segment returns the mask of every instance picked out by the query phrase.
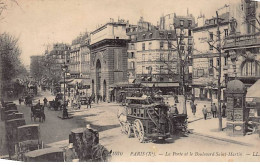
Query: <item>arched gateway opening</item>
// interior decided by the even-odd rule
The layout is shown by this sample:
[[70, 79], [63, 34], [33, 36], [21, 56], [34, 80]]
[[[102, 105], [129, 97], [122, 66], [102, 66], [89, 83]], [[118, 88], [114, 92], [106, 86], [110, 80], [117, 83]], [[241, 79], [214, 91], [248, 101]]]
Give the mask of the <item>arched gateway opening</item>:
[[100, 96], [101, 82], [101, 63], [99, 59], [98, 59], [96, 63], [96, 95], [97, 97]]

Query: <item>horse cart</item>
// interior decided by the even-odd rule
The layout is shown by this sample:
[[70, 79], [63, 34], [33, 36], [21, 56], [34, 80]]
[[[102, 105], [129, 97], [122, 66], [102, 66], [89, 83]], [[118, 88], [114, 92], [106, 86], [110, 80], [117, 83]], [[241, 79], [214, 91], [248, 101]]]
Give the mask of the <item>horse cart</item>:
[[31, 109], [31, 121], [33, 118], [35, 122], [37, 117], [38, 119], [39, 117], [39, 122], [41, 122], [45, 121], [45, 119], [44, 106], [42, 105], [34, 105], [36, 106], [32, 106]]
[[25, 99], [24, 103], [27, 107], [27, 105], [31, 106], [32, 104], [32, 97], [30, 96], [26, 96]]
[[28, 125], [24, 125], [17, 128], [17, 139], [16, 150], [17, 160], [25, 161], [24, 160], [24, 154], [30, 151], [38, 150], [43, 148], [43, 143], [40, 137], [40, 133], [39, 124], [32, 124]]
[[64, 150], [60, 148], [56, 147], [50, 147], [52, 148], [47, 148], [31, 151], [24, 154], [24, 160], [22, 161], [29, 162], [63, 162], [65, 161], [64, 154]]
[[5, 122], [6, 136], [8, 151], [10, 159], [13, 154], [14, 156], [15, 150], [15, 145], [16, 145], [18, 141], [17, 137], [18, 131], [18, 127], [21, 126], [25, 125], [25, 120], [22, 118], [17, 118], [19, 119], [6, 120]]
[[162, 103], [155, 103], [151, 98], [147, 97], [126, 97], [127, 103], [128, 103], [126, 107], [125, 111], [127, 112], [118, 114], [118, 118], [121, 126], [121, 130], [130, 137], [131, 137], [133, 133], [134, 135], [141, 143], [147, 140], [164, 140], [170, 136], [169, 123], [167, 118], [167, 114], [169, 107], [166, 105]]

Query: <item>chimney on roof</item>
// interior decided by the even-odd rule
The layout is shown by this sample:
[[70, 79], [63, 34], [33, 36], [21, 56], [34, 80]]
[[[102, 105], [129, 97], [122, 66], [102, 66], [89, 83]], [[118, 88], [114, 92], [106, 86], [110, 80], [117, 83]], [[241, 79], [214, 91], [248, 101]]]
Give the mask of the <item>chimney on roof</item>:
[[200, 13], [200, 15], [197, 19], [198, 27], [200, 27], [204, 25], [205, 20], [205, 16]]

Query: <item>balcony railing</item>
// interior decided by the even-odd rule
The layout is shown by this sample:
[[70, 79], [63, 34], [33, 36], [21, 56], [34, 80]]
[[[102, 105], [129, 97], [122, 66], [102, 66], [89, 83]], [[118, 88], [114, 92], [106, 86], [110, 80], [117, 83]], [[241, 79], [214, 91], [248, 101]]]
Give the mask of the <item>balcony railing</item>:
[[247, 46], [260, 45], [260, 32], [254, 34], [240, 35], [235, 35], [229, 36], [225, 38], [226, 42], [225, 41], [224, 50], [225, 48], [236, 47], [243, 47]]

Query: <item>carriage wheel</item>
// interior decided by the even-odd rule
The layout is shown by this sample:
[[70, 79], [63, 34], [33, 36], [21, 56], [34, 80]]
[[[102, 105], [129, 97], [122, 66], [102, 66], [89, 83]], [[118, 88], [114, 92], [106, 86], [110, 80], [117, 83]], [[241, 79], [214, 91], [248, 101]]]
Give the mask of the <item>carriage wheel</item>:
[[137, 118], [134, 122], [134, 131], [135, 137], [137, 137], [140, 143], [141, 141], [141, 144], [144, 140], [144, 128], [142, 122], [138, 119]]
[[131, 130], [130, 123], [126, 123], [125, 126], [125, 133], [126, 133], [128, 138], [132, 137], [131, 136]]

